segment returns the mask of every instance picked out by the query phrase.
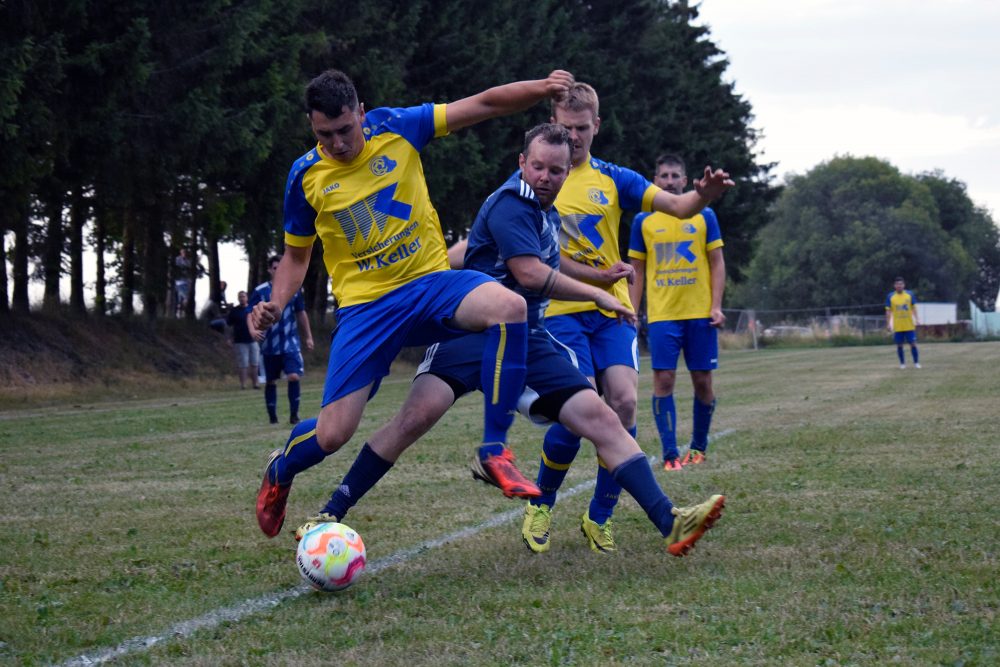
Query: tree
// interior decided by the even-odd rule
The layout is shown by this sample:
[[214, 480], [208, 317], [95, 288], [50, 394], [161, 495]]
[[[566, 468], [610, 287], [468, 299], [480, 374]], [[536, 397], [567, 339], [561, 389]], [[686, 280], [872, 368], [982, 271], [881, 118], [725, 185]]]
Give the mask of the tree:
[[1000, 231], [986, 210], [975, 206], [967, 194], [966, 185], [956, 179], [949, 178], [939, 171], [920, 174], [917, 179], [929, 188], [938, 208], [941, 226], [949, 234], [957, 238], [977, 267], [969, 297], [984, 312], [994, 312], [1000, 285]]
[[[774, 208], [771, 221], [760, 233], [757, 250], [750, 265], [747, 283], [738, 296], [745, 304], [774, 309], [878, 304], [897, 275], [902, 275], [923, 300], [957, 301], [969, 298], [976, 280], [977, 262], [967, 249], [985, 247], [996, 242], [996, 231], [984, 238], [984, 227], [952, 221], [946, 230], [934, 189], [955, 198], [951, 210], [960, 210], [965, 190], [938, 177], [928, 186], [928, 177], [918, 178], [901, 174], [894, 166], [878, 158], [837, 157], [791, 179]], [[958, 230], [971, 236], [964, 243]]]

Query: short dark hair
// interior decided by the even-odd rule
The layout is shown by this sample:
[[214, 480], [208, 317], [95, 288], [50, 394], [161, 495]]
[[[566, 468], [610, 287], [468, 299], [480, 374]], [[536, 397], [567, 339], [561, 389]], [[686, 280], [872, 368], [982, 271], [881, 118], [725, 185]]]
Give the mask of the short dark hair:
[[898, 277], [895, 277], [894, 282], [905, 282], [904, 278], [900, 276], [896, 276]]
[[268, 267], [275, 263], [280, 263], [281, 259], [282, 259], [282, 255], [273, 255], [275, 256], [271, 256], [268, 260]]
[[522, 152], [527, 157], [530, 146], [535, 139], [539, 138], [544, 142], [555, 146], [566, 145], [572, 155], [572, 144], [569, 132], [566, 128], [561, 125], [553, 123], [544, 123], [535, 126], [526, 132]]
[[685, 175], [687, 171], [685, 162], [679, 155], [672, 153], [664, 153], [656, 158], [655, 166], [657, 170], [662, 165], [679, 165]]
[[306, 89], [305, 96], [306, 112], [319, 111], [332, 118], [340, 116], [344, 111], [345, 106], [349, 111], [356, 111], [359, 105], [356, 89], [350, 78], [344, 72], [334, 69], [329, 69], [311, 80]]

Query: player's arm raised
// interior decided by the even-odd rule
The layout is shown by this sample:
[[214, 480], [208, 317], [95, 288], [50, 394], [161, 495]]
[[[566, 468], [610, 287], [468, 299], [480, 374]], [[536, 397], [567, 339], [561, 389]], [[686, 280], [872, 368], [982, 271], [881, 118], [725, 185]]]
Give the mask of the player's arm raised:
[[573, 301], [593, 301], [602, 309], [614, 312], [624, 321], [633, 324], [637, 321], [636, 314], [604, 290], [564, 275], [545, 264], [536, 256], [525, 255], [512, 257], [506, 261], [506, 265], [519, 284], [523, 287], [540, 293], [544, 296]]
[[249, 314], [249, 324], [258, 331], [264, 331], [280, 319], [283, 309], [294, 296], [303, 283], [309, 264], [312, 246], [300, 247], [285, 244], [286, 248], [272, 280], [271, 301], [257, 303]]
[[548, 97], [559, 97], [567, 92], [574, 79], [571, 73], [561, 70], [555, 70], [544, 79], [520, 81], [493, 87], [474, 95], [446, 104], [446, 122], [448, 131], [453, 132], [491, 118], [512, 114], [523, 110]]
[[735, 184], [728, 173], [719, 169], [713, 170], [710, 166], [706, 166], [703, 177], [694, 181], [695, 189], [678, 195], [662, 190], [656, 193], [653, 199], [652, 208], [656, 211], [682, 219], [694, 216], [714, 200]]

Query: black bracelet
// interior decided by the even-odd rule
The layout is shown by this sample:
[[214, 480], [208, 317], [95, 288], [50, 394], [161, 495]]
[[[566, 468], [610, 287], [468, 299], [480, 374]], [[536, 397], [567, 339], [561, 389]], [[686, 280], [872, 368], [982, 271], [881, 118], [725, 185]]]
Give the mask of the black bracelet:
[[546, 297], [550, 296], [554, 288], [557, 275], [557, 271], [550, 269], [550, 273], [547, 278], [540, 291], [542, 296]]

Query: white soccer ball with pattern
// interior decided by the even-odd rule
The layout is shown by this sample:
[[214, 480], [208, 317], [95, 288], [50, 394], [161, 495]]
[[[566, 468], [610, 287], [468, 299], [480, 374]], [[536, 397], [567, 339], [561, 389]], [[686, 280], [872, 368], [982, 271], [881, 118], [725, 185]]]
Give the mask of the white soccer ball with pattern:
[[353, 584], [366, 567], [366, 550], [360, 535], [350, 527], [340, 523], [321, 523], [307, 532], [299, 542], [296, 559], [299, 571], [303, 578], [317, 590], [328, 591], [336, 591], [344, 589]]

